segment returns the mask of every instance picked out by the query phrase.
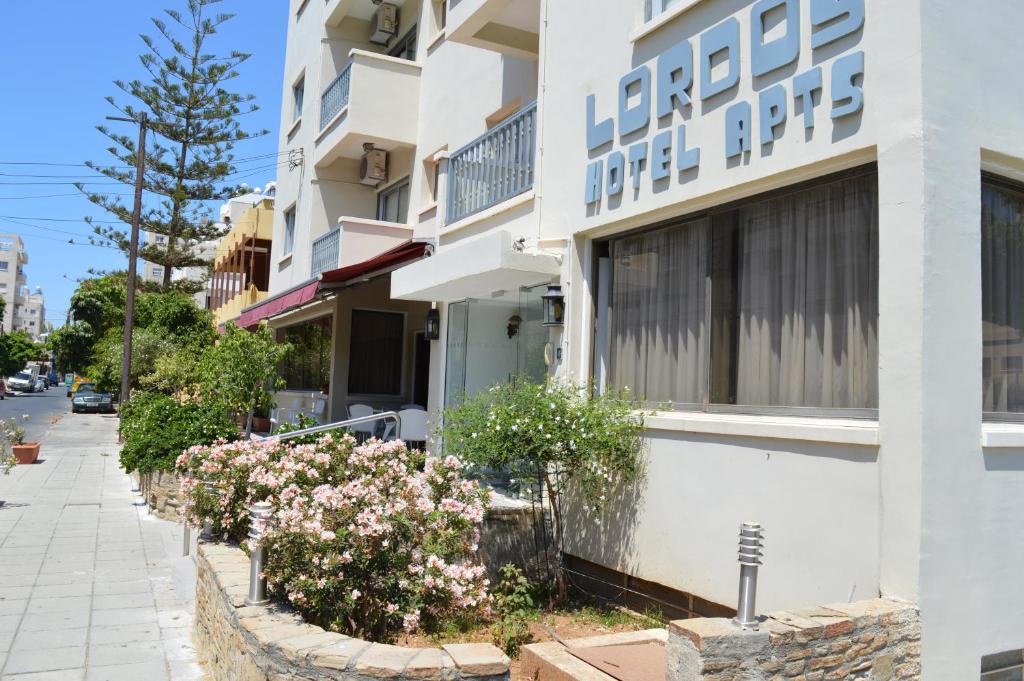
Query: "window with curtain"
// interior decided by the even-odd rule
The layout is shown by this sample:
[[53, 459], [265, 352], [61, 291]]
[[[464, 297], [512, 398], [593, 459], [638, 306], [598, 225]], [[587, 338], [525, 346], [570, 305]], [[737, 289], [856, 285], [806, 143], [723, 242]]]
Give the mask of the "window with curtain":
[[982, 373], [983, 379], [983, 411], [994, 416], [1024, 413], [1024, 188], [986, 175], [981, 187], [982, 319], [983, 341]]
[[283, 250], [283, 255], [288, 255], [292, 253], [294, 246], [296, 215], [295, 206], [285, 212], [284, 216], [285, 222], [285, 226]]
[[280, 372], [287, 390], [300, 390], [319, 391], [329, 387], [330, 379], [331, 351], [332, 339], [331, 317], [324, 317], [315, 321], [284, 328], [282, 341], [291, 344], [293, 349], [283, 361]]
[[349, 375], [348, 394], [373, 395], [400, 395], [402, 391], [402, 371], [404, 324], [404, 314], [366, 310], [353, 310], [350, 338]]
[[877, 410], [878, 233], [877, 174], [868, 169], [858, 174], [768, 196], [652, 231], [615, 240], [610, 245], [609, 377], [612, 385], [628, 388], [650, 403], [688, 407]]

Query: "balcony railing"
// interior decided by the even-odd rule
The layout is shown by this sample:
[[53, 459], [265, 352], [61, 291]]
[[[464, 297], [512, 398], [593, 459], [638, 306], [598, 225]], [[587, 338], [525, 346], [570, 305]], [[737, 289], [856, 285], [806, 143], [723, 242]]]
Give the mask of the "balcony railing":
[[320, 128], [322, 131], [348, 103], [349, 99], [352, 63], [350, 62], [330, 85], [324, 91], [321, 101], [321, 109]]
[[536, 135], [536, 101], [498, 126], [454, 153], [450, 158], [448, 176], [448, 197], [446, 222], [450, 224], [529, 190], [534, 182]]
[[340, 235], [341, 229], [336, 228], [315, 240], [312, 246], [312, 256], [311, 277], [315, 277], [326, 271], [337, 269], [339, 260]]

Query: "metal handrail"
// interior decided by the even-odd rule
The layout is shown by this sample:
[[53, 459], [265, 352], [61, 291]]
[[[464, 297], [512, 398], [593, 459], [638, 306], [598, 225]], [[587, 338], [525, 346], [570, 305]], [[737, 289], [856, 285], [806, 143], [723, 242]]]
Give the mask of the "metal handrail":
[[390, 411], [363, 417], [359, 417], [329, 424], [321, 425], [286, 433], [257, 438], [261, 441], [272, 440], [281, 441], [298, 437], [345, 428], [349, 426], [389, 419], [395, 421], [395, 437], [400, 439], [401, 429], [401, 416], [396, 412]]

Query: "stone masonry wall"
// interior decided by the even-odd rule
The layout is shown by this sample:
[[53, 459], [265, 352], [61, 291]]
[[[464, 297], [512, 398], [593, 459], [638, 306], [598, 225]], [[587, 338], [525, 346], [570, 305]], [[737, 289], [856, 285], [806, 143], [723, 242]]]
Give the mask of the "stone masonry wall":
[[196, 555], [197, 574], [194, 639], [211, 681], [318, 681], [323, 680], [368, 681], [374, 679], [392, 679], [400, 681], [506, 681], [509, 677], [509, 660], [500, 650], [488, 644], [468, 644], [448, 645], [440, 649], [414, 649], [368, 642], [328, 631], [304, 622], [299, 615], [280, 605], [246, 606], [244, 602], [248, 587], [249, 559], [239, 547], [228, 544], [201, 542]]
[[137, 475], [139, 487], [145, 497], [151, 511], [160, 518], [177, 522], [180, 518], [180, 481], [177, 475], [172, 472], [154, 471], [154, 472]]
[[776, 680], [812, 681], [859, 680], [882, 681], [916, 679], [920, 678], [920, 619], [916, 605], [883, 599], [771, 613], [763, 620], [758, 631], [744, 631], [728, 619], [691, 619], [672, 622], [669, 628], [667, 681], [747, 681]]

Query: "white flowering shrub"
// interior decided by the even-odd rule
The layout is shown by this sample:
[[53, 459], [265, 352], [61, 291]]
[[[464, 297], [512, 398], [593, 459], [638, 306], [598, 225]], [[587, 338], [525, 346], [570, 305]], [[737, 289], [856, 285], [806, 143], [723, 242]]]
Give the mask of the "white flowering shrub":
[[217, 528], [241, 540], [248, 528], [246, 506], [256, 501], [268, 500], [277, 510], [263, 540], [269, 552], [265, 572], [273, 594], [290, 602], [307, 620], [331, 630], [376, 641], [392, 640], [400, 631], [439, 630], [451, 623], [487, 617], [491, 602], [484, 566], [472, 561], [490, 493], [462, 477], [462, 463], [452, 455], [440, 460], [407, 449], [403, 443], [371, 441], [360, 447], [348, 435], [340, 437], [326, 436], [315, 444], [235, 443], [188, 450], [179, 461], [187, 518], [197, 525], [210, 518]]
[[[483, 468], [508, 470], [512, 480], [535, 484], [544, 490], [551, 508], [559, 567], [564, 544], [563, 499], [567, 496], [596, 518], [618, 485], [634, 480], [641, 470], [642, 437], [644, 413], [627, 392], [595, 394], [591, 387], [562, 382], [539, 384], [519, 380], [513, 383], [496, 385], [446, 410], [440, 432], [445, 450], [470, 464]], [[558, 568], [555, 572], [561, 598], [565, 596], [564, 574]]]

